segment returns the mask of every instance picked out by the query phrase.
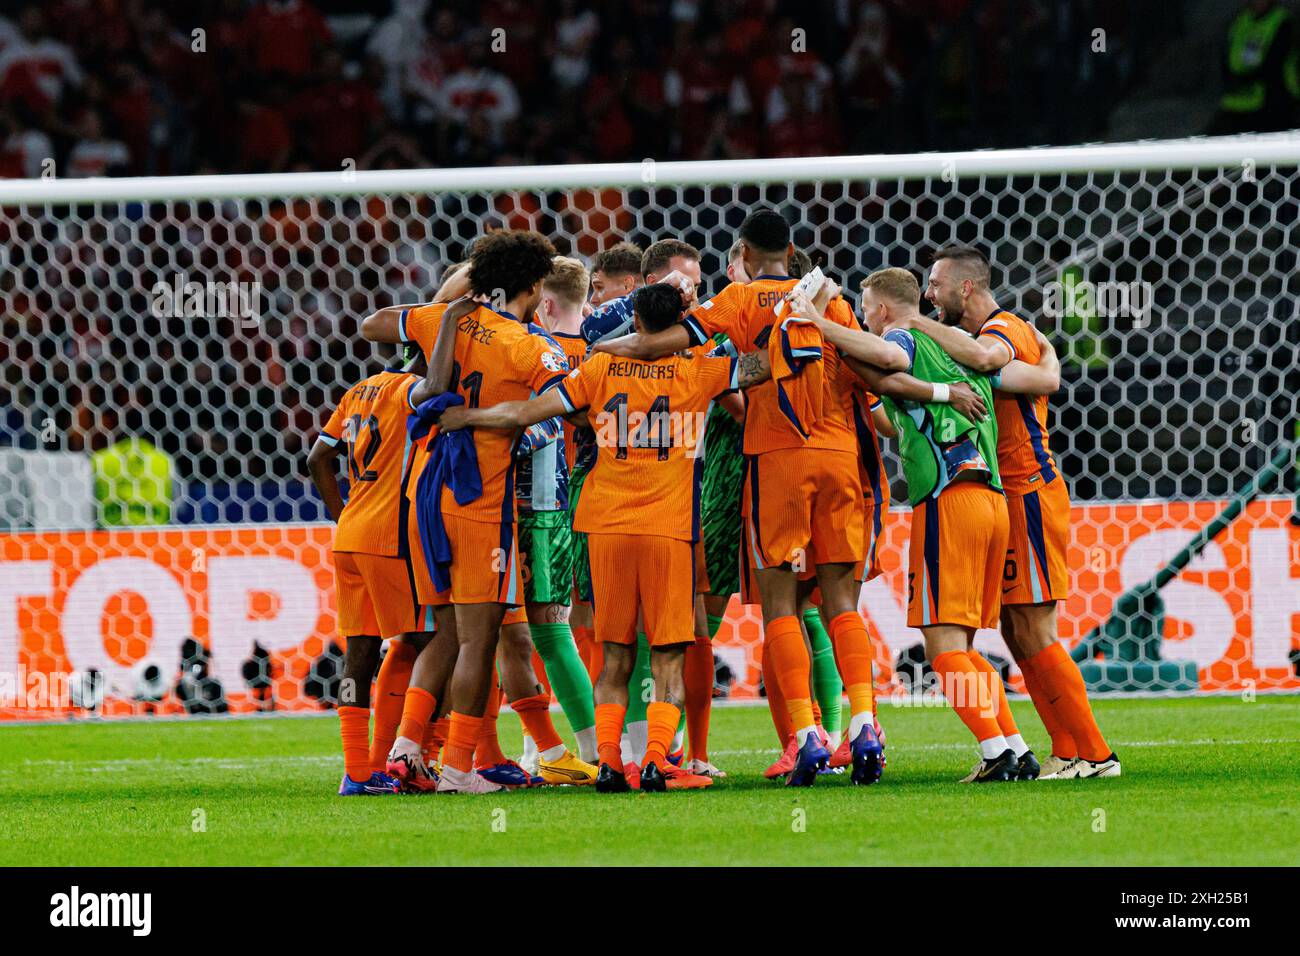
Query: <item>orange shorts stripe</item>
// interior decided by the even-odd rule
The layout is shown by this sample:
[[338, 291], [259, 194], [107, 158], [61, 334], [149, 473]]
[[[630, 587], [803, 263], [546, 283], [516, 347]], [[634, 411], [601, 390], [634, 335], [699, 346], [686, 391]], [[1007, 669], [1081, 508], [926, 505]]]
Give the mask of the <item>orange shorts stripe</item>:
[[517, 544], [516, 524], [480, 522], [460, 515], [444, 514], [444, 522], [450, 541], [452, 557], [450, 599], [453, 604], [497, 603], [513, 606], [522, 604], [524, 600], [522, 573]]
[[608, 533], [590, 533], [588, 537], [592, 580], [594, 625], [596, 640], [629, 645], [636, 641], [638, 610], [651, 647], [694, 642], [694, 612], [695, 552], [691, 542], [661, 536]]
[[1064, 479], [1058, 475], [1055, 479], [1024, 495], [1007, 495], [1010, 533], [1005, 561], [1002, 602], [1007, 605], [1035, 604], [1063, 600], [1069, 596], [1069, 578], [1066, 558], [1070, 535], [1070, 499]]
[[982, 483], [962, 482], [948, 486], [936, 499], [928, 499], [915, 506], [912, 513], [908, 576], [908, 625], [916, 628], [943, 624], [977, 628], [992, 628], [998, 626], [1002, 594], [1002, 575], [1009, 530], [1009, 521], [1005, 497]]
[[363, 636], [393, 637], [407, 632], [431, 630], [433, 625], [431, 608], [418, 604], [407, 560], [400, 558], [352, 552], [334, 552], [339, 634], [344, 637]]
[[886, 510], [882, 509], [878, 512], [873, 502], [869, 499], [863, 499], [864, 554], [856, 569], [856, 578], [864, 583], [884, 573], [880, 558], [880, 543], [883, 536], [883, 521]]
[[413, 515], [408, 523], [407, 541], [412, 573], [415, 583], [416, 594], [421, 604], [433, 606], [443, 606], [451, 603], [450, 589], [440, 593], [435, 590], [429, 571], [418, 529], [418, 524]]
[[794, 562], [803, 554], [805, 568], [826, 563], [857, 563], [864, 555], [862, 496], [858, 460], [854, 453], [823, 449], [795, 448], [768, 452], [747, 457], [742, 506], [743, 523], [742, 532], [751, 567], [756, 571]]

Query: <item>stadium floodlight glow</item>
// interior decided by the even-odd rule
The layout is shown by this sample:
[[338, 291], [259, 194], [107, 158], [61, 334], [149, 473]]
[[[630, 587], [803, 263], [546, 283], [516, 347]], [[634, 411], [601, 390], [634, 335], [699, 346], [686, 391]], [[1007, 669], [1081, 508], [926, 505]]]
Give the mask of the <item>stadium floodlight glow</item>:
[[[0, 673], [103, 674], [105, 716], [131, 712], [132, 666], [155, 660], [172, 687], [190, 637], [208, 648], [210, 674], [235, 712], [259, 709], [242, 669], [257, 644], [269, 655], [276, 709], [315, 709], [301, 682], [335, 637], [329, 526], [307, 491], [302, 459], [342, 388], [378, 368], [382, 356], [357, 336], [358, 319], [382, 305], [426, 300], [441, 274], [487, 227], [539, 228], [565, 252], [588, 257], [620, 239], [682, 238], [702, 249], [705, 289], [717, 290], [738, 223], [754, 205], [774, 205], [794, 223], [794, 239], [855, 301], [861, 278], [885, 264], [925, 270], [928, 253], [948, 242], [974, 243], [990, 253], [999, 304], [1037, 322], [1062, 355], [1063, 389], [1052, 399], [1051, 440], [1074, 501], [1071, 598], [1061, 606], [1062, 633], [1072, 644], [1105, 623], [1116, 601], [1174, 558], [1296, 435], [1300, 329], [1295, 249], [1300, 248], [1300, 136], [1294, 134], [914, 155], [110, 179], [0, 180], [0, 308], [5, 319], [0, 461]], [[1293, 567], [1295, 498], [1276, 488], [1253, 501], [1161, 592], [1163, 651], [1202, 691], [1300, 688], [1291, 622], [1300, 611], [1300, 569]], [[882, 532], [884, 574], [863, 589], [883, 690], [896, 689], [894, 666], [920, 636], [904, 624], [906, 510], [897, 504]], [[760, 633], [757, 609], [739, 609], [725, 623], [715, 647], [736, 677], [733, 697], [755, 694]], [[976, 643], [1005, 655], [991, 632]], [[53, 716], [2, 707], [0, 716]]]

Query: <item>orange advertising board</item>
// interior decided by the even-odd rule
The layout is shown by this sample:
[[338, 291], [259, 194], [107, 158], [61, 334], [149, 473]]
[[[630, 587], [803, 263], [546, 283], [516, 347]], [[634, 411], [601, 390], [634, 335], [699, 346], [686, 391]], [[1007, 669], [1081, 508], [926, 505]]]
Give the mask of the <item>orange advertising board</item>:
[[[257, 709], [243, 678], [243, 666], [256, 643], [270, 652], [277, 709], [318, 709], [301, 687], [313, 663], [337, 637], [330, 548], [333, 527], [325, 525], [247, 525], [0, 535], [0, 719], [58, 717], [72, 708], [63, 687], [75, 675], [93, 668], [104, 676], [106, 715], [140, 713], [131, 699], [141, 661], [157, 663], [171, 687], [178, 673], [182, 643], [192, 636], [208, 648], [211, 674], [221, 682], [233, 713]], [[1257, 501], [1161, 593], [1166, 607], [1163, 657], [1195, 661], [1202, 690], [1300, 689], [1295, 660], [1300, 643], [1300, 529], [1290, 523], [1294, 502], [1278, 498]], [[1072, 595], [1061, 607], [1061, 635], [1070, 646], [1104, 620], [1119, 593], [1146, 580], [1225, 505], [1214, 501], [1080, 505], [1073, 508]], [[878, 685], [893, 685], [893, 660], [900, 651], [921, 641], [919, 632], [907, 627], [903, 595], [909, 515], [904, 509], [890, 514], [882, 544], [885, 573], [865, 586], [860, 604], [876, 645]], [[714, 646], [735, 674], [734, 697], [757, 693], [761, 631], [758, 611], [733, 602]], [[979, 633], [980, 648], [1009, 657], [996, 632]], [[169, 694], [156, 711], [177, 713], [179, 706]]]

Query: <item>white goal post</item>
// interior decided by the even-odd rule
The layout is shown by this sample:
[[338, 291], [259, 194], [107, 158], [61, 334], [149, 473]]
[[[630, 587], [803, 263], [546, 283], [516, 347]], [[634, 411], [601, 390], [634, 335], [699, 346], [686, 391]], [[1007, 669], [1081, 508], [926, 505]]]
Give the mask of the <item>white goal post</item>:
[[608, 187], [734, 185], [805, 182], [935, 179], [947, 182], [984, 176], [1201, 170], [1295, 165], [1300, 159], [1300, 134], [1185, 139], [1134, 143], [934, 153], [726, 160], [554, 165], [319, 172], [84, 179], [0, 180], [0, 205], [195, 199], [279, 198], [303, 196], [356, 196], [447, 191], [547, 190]]
[[[303, 453], [343, 388], [377, 367], [381, 354], [357, 335], [357, 322], [374, 307], [427, 297], [443, 271], [488, 227], [533, 227], [584, 260], [616, 241], [679, 237], [701, 248], [706, 286], [720, 287], [725, 254], [746, 211], [759, 203], [779, 208], [795, 226], [795, 240], [855, 297], [859, 279], [885, 264], [924, 270], [929, 252], [950, 241], [977, 244], [991, 255], [996, 297], [1050, 335], [1063, 359], [1063, 390], [1052, 400], [1051, 441], [1075, 502], [1072, 597], [1062, 607], [1062, 636], [1073, 643], [1105, 619], [1120, 594], [1146, 580], [1296, 436], [1300, 378], [1300, 133], [1278, 135], [954, 153], [590, 165], [0, 182], [0, 683], [0, 718], [56, 715], [68, 709], [50, 695], [44, 707], [17, 706], [34, 678], [103, 673], [108, 713], [177, 708], [174, 697], [151, 706], [142, 671], [153, 663], [170, 688], [182, 654], [196, 650], [231, 710], [318, 707], [334, 626], [328, 527], [302, 473]], [[1186, 662], [1199, 690], [1298, 688], [1300, 589], [1293, 473], [1262, 495], [1162, 593], [1163, 657]], [[866, 587], [862, 604], [878, 646], [877, 677], [884, 688], [901, 687], [900, 657], [916, 639], [900, 606], [906, 511], [898, 508], [886, 532], [886, 574]], [[737, 697], [755, 693], [758, 620], [736, 607], [718, 639], [718, 652], [733, 668]], [[255, 643], [268, 651], [272, 678], [255, 694], [245, 667]], [[980, 644], [1007, 657], [993, 633]]]

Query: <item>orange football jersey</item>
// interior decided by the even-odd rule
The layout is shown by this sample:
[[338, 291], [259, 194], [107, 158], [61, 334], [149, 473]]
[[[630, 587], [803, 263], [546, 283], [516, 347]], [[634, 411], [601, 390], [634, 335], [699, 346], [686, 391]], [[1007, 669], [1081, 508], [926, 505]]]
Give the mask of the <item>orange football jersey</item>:
[[[558, 384], [568, 371], [564, 355], [546, 339], [529, 331], [528, 326], [512, 315], [482, 305], [459, 320], [452, 388], [463, 396], [469, 408], [487, 407], [506, 401], [526, 400]], [[483, 488], [481, 497], [465, 506], [459, 506], [448, 488], [443, 495], [443, 512], [493, 524], [514, 518], [514, 447], [518, 436], [504, 430], [474, 429], [473, 436]], [[447, 306], [436, 304], [409, 309], [402, 315], [401, 328], [405, 340], [417, 342], [429, 359]]]
[[409, 455], [406, 437], [406, 421], [412, 409], [409, 396], [421, 379], [410, 373], [385, 371], [368, 378], [349, 389], [335, 409], [319, 438], [329, 444], [345, 443], [350, 491], [335, 533], [334, 550], [397, 557], [405, 554], [407, 508], [402, 485]]
[[736, 387], [737, 363], [732, 358], [672, 355], [648, 363], [596, 352], [560, 383], [560, 393], [570, 413], [586, 407], [597, 438], [597, 460], [584, 484], [573, 524], [575, 531], [655, 535], [693, 542], [699, 534], [699, 492], [704, 456], [703, 439], [709, 408], [716, 396]]
[[[806, 441], [793, 429], [779, 407], [777, 385], [769, 380], [748, 389], [743, 451], [750, 455], [787, 448], [814, 448], [856, 451], [855, 437], [839, 398], [834, 393], [841, 361], [835, 349], [827, 344], [823, 351], [824, 375], [823, 417], [812, 425]], [[692, 311], [684, 321], [694, 345], [705, 343], [716, 332], [725, 333], [740, 354], [766, 348], [776, 320], [776, 309], [785, 294], [799, 282], [791, 277], [761, 276], [747, 284], [733, 283]], [[856, 327], [851, 310], [842, 300], [836, 300], [827, 311], [827, 318], [842, 325]]]
[[[1047, 424], [1048, 396], [1032, 396], [994, 390], [994, 408], [998, 429], [997, 453], [999, 473], [1006, 494], [1023, 495], [1054, 479], [1058, 472], [1049, 446]], [[1041, 358], [1041, 353], [1031, 325], [1006, 310], [996, 310], [984, 323], [978, 336], [982, 341], [998, 341], [1010, 351], [1011, 357], [1034, 366]]]

